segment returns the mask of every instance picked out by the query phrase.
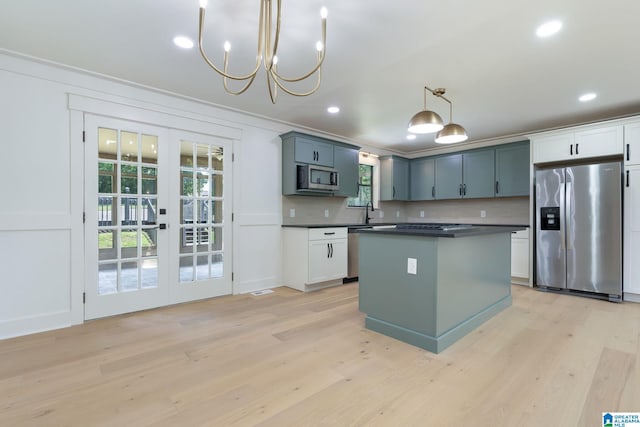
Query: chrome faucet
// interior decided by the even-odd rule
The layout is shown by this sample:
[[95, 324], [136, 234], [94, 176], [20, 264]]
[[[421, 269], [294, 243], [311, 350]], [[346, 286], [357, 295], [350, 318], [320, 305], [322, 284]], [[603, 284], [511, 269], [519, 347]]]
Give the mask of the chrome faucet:
[[364, 222], [367, 226], [370, 222], [370, 219], [373, 219], [369, 217], [369, 205], [371, 205], [371, 212], [374, 212], [374, 208], [372, 202], [367, 202], [365, 206], [365, 215]]

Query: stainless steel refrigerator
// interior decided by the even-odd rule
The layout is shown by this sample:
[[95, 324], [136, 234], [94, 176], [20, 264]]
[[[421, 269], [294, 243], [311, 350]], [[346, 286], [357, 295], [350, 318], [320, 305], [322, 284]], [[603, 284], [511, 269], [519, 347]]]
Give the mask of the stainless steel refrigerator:
[[622, 296], [622, 180], [620, 162], [603, 163], [538, 169], [535, 174], [536, 202], [536, 283], [540, 287], [589, 292], [596, 296], [606, 297], [612, 301], [620, 301]]

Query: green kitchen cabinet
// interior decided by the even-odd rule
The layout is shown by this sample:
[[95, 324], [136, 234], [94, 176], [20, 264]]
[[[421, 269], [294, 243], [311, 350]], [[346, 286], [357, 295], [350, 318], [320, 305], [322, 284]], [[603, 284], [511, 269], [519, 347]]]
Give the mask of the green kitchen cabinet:
[[380, 200], [385, 201], [397, 200], [398, 201], [404, 201], [409, 200], [409, 160], [398, 156], [384, 156], [380, 158]]
[[419, 158], [411, 160], [410, 165], [410, 200], [414, 200], [418, 201], [423, 200], [435, 200], [435, 158]]
[[302, 134], [295, 132], [289, 132], [281, 136], [284, 145], [291, 145], [294, 155], [295, 162], [330, 167], [334, 167], [334, 147], [331, 142], [322, 138], [309, 135]]
[[530, 146], [528, 140], [516, 143], [510, 144], [495, 149], [495, 197], [528, 196], [530, 193]]
[[344, 197], [357, 197], [359, 189], [358, 181], [359, 181], [359, 149], [338, 145], [334, 145], [334, 168], [338, 171], [339, 189], [334, 195]]
[[440, 200], [445, 199], [474, 198], [485, 198], [494, 196], [494, 148], [489, 149], [473, 150], [460, 153], [435, 157], [435, 198]]
[[462, 198], [488, 198], [494, 196], [494, 189], [495, 149], [489, 149], [475, 150], [463, 153], [463, 179]]
[[437, 157], [435, 159], [435, 198], [439, 200], [446, 199], [454, 199], [462, 197], [462, 168], [463, 154], [453, 154]]

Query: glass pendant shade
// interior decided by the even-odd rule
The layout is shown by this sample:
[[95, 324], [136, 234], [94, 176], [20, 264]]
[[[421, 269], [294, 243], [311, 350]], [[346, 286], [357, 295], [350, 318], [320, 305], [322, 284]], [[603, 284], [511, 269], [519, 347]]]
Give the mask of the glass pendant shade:
[[412, 133], [423, 134], [437, 132], [444, 128], [444, 124], [442, 118], [435, 112], [428, 110], [422, 110], [413, 116], [410, 121], [408, 127], [408, 131]]
[[435, 142], [441, 144], [446, 144], [462, 142], [468, 139], [467, 133], [463, 127], [457, 124], [450, 123], [445, 126], [438, 133], [435, 138]]

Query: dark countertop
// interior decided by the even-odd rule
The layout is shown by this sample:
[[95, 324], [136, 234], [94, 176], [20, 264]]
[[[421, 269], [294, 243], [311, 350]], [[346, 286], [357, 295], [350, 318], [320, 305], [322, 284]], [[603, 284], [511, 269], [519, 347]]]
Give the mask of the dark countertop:
[[[320, 228], [343, 227], [349, 228], [350, 232], [365, 230], [368, 228], [379, 226], [400, 225], [415, 225], [421, 223], [400, 223], [371, 223], [367, 225], [360, 223], [353, 223], [349, 224], [295, 224], [287, 225], [283, 224], [282, 227], [301, 228]], [[489, 234], [491, 233], [487, 230], [480, 232], [480, 228], [510, 227], [515, 231], [522, 230], [531, 226], [524, 224], [463, 224], [466, 225], [470, 225], [474, 227], [473, 234], [468, 233], [472, 230], [467, 230], [464, 235], [483, 234]], [[410, 232], [402, 233], [393, 230], [393, 234], [413, 234], [426, 235], [424, 231], [417, 233], [413, 230], [403, 230]], [[457, 237], [451, 232], [439, 232], [438, 237]], [[439, 224], [432, 221], [432, 223], [424, 223], [427, 224]], [[462, 237], [462, 234], [458, 233], [458, 237]], [[492, 232], [496, 232], [495, 228]], [[502, 230], [499, 232], [506, 231], [507, 230]], [[445, 223], [450, 225], [450, 222]], [[433, 231], [428, 232], [433, 233]]]
[[356, 228], [362, 228], [376, 226], [396, 225], [396, 223], [372, 223], [368, 224], [356, 223], [352, 223], [350, 224], [295, 224], [287, 225], [283, 224], [282, 227], [301, 228], [328, 228], [339, 227], [337, 228], [344, 227], [353, 229]]
[[507, 225], [456, 225], [452, 225], [443, 229], [426, 229], [420, 228], [420, 224], [401, 224], [396, 228], [381, 228], [377, 229], [369, 228], [364, 228], [356, 230], [359, 233], [369, 233], [395, 235], [404, 235], [428, 237], [440, 237], [455, 238], [482, 235], [500, 233], [508, 233], [525, 229], [529, 226]]

